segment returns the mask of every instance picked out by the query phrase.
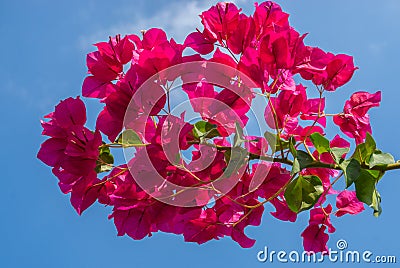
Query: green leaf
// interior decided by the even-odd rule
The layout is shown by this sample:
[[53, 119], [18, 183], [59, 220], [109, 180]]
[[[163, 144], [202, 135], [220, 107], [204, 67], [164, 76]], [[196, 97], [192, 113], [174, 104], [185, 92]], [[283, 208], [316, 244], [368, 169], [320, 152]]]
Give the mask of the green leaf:
[[304, 210], [309, 209], [314, 206], [323, 192], [322, 181], [316, 176], [300, 176], [288, 184], [284, 195], [288, 206], [293, 212], [298, 213]]
[[204, 121], [199, 121], [194, 124], [193, 133], [194, 137], [198, 139], [203, 138], [213, 138], [219, 136], [220, 136], [220, 134], [217, 129], [217, 126], [208, 122]]
[[266, 139], [268, 143], [271, 147], [278, 143], [278, 139], [277, 135], [267, 131], [264, 134], [264, 136]]
[[313, 144], [315, 148], [318, 152], [320, 154], [328, 152], [330, 152], [330, 144], [328, 139], [327, 139], [319, 133], [317, 132], [314, 133], [310, 135], [310, 139]]
[[365, 163], [368, 164], [371, 156], [375, 151], [376, 149], [376, 144], [372, 136], [367, 132], [366, 139], [366, 141], [365, 142], [360, 144], [357, 146], [354, 154], [353, 157], [361, 163]]
[[358, 161], [354, 159], [349, 159], [351, 160], [345, 160], [338, 166], [343, 170], [346, 181], [346, 187], [347, 187], [351, 186], [354, 181], [356, 181], [360, 174], [361, 167], [359, 162]]
[[141, 146], [143, 145], [143, 143], [139, 136], [134, 130], [128, 129], [122, 132], [117, 139], [116, 142], [124, 147]]
[[343, 159], [342, 157], [343, 155], [348, 153], [350, 149], [351, 148], [343, 148], [333, 147], [335, 148], [331, 148], [331, 154], [334, 159], [334, 161], [338, 164], [340, 164], [341, 163]]
[[384, 166], [395, 163], [394, 157], [390, 154], [388, 153], [376, 152], [372, 154], [369, 161], [369, 167], [372, 168], [375, 166]]
[[300, 164], [300, 168], [303, 169], [307, 167], [314, 162], [313, 158], [306, 152], [301, 150], [297, 150], [297, 158]]
[[238, 122], [235, 122], [235, 133], [234, 138], [233, 147], [240, 147], [244, 142], [245, 141], [242, 127], [240, 125]]
[[313, 158], [306, 152], [301, 150], [297, 150], [295, 154], [296, 154], [296, 156], [293, 162], [292, 171], [291, 170], [291, 175], [293, 175], [299, 172], [310, 165], [311, 164], [315, 163], [314, 162]]
[[371, 206], [374, 210], [373, 214], [375, 217], [379, 217], [380, 216], [382, 212], [381, 203], [381, 197], [379, 192], [375, 189], [373, 196], [373, 202]]
[[275, 152], [289, 148], [289, 142], [285, 140], [281, 139], [279, 139], [278, 135], [274, 134], [270, 132], [266, 131], [264, 134], [264, 136], [266, 139], [271, 149], [272, 147], [273, 152]]
[[231, 155], [231, 150], [226, 150], [224, 153], [224, 158], [226, 163], [229, 163]]
[[293, 136], [289, 138], [289, 147], [290, 151], [295, 159], [297, 156], [297, 151], [295, 147], [296, 142]]
[[299, 162], [297, 158], [295, 158], [293, 162], [292, 171], [291, 169], [291, 174], [292, 176], [297, 173], [301, 171], [300, 163]]
[[237, 173], [240, 169], [242, 167], [247, 163], [247, 158], [248, 154], [247, 150], [241, 147], [232, 147], [230, 151], [230, 154], [225, 153], [225, 159], [229, 158], [228, 165], [225, 170], [224, 172], [224, 176], [228, 178], [232, 176], [232, 174]]
[[360, 175], [355, 182], [356, 194], [358, 199], [369, 206], [374, 209], [374, 216], [378, 216], [381, 214], [382, 210], [380, 205], [381, 199], [380, 195], [376, 189], [376, 184], [383, 174], [379, 171], [371, 170], [361, 169]]
[[114, 162], [114, 158], [110, 151], [111, 150], [107, 147], [100, 147], [99, 150], [99, 157], [96, 164], [95, 170], [97, 173], [106, 172], [110, 171], [112, 169], [112, 165]]
[[374, 151], [376, 148], [376, 143], [374, 139], [368, 131], [366, 134], [366, 139], [365, 144], [368, 150], [370, 151]]

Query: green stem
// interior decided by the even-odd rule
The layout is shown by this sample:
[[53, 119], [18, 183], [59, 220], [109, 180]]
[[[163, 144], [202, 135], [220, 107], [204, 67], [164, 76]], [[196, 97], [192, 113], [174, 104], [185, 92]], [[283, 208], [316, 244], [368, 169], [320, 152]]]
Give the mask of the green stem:
[[[270, 162], [276, 162], [284, 164], [291, 166], [293, 166], [293, 162], [289, 159], [285, 158], [265, 156], [249, 153], [248, 155], [250, 160], [258, 159]], [[396, 163], [383, 166], [375, 166], [371, 168], [367, 165], [365, 164], [361, 164], [361, 168], [372, 170], [384, 171], [400, 169], [400, 161], [396, 162]], [[330, 164], [317, 161], [313, 161], [306, 167], [309, 168], [324, 168], [338, 170], [343, 170], [336, 164]], [[204, 145], [207, 145], [215, 148], [220, 151], [227, 151], [231, 150], [231, 147], [227, 146], [220, 146], [213, 144], [208, 143], [204, 143]]]

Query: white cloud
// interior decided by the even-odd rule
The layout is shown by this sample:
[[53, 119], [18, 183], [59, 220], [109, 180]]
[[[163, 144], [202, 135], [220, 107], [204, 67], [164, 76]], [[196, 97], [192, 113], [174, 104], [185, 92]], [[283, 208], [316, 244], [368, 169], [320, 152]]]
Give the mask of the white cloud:
[[[96, 31], [94, 34], [82, 36], [79, 40], [79, 48], [86, 51], [92, 49], [91, 44], [101, 41], [107, 41], [109, 36], [113, 36], [117, 34], [125, 35], [126, 34], [139, 34], [141, 30], [158, 27], [164, 29], [167, 33], [169, 38], [173, 38], [179, 42], [183, 42], [186, 36], [197, 28], [201, 28], [201, 22], [199, 16], [201, 12], [206, 10], [219, 1], [213, 0], [193, 0], [189, 1], [175, 1], [158, 8], [154, 13], [145, 14], [149, 12], [140, 12], [144, 10], [143, 6], [138, 6], [132, 0], [133, 6], [124, 6], [114, 11], [113, 16], [121, 19], [114, 24]], [[252, 6], [252, 2], [247, 0], [230, 0], [234, 3], [243, 8]]]
[[188, 34], [196, 29], [196, 27], [200, 27], [200, 19], [198, 16], [202, 11], [207, 9], [212, 3], [212, 1], [204, 1], [200, 2], [196, 1], [188, 1], [184, 2], [174, 2], [159, 10], [147, 16], [147, 14], [137, 15], [140, 11], [136, 10], [133, 14], [137, 14], [135, 17], [127, 16], [127, 12], [131, 11], [131, 7], [124, 7], [124, 9], [116, 10], [114, 15], [117, 17], [127, 17], [123, 20], [120, 20], [115, 24], [100, 30], [91, 35], [81, 36], [79, 43], [79, 49], [87, 50], [92, 44], [103, 40], [107, 40], [109, 36], [119, 34], [123, 35], [132, 33], [139, 34], [141, 30], [157, 27], [165, 30], [169, 37], [173, 37], [177, 42], [182, 42], [186, 36]]

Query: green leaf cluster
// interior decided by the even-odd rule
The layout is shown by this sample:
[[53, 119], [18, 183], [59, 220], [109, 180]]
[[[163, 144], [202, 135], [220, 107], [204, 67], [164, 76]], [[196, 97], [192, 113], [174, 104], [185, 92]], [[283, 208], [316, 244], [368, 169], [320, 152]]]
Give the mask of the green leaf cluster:
[[95, 171], [98, 173], [107, 172], [111, 170], [114, 163], [114, 158], [110, 151], [110, 149], [109, 147], [101, 146], [99, 149], [99, 155], [98, 159], [96, 163]]
[[[324, 153], [330, 153], [338, 167], [342, 170], [346, 180], [346, 187], [350, 187], [353, 183], [355, 185], [356, 193], [358, 199], [372, 208], [373, 208], [375, 217], [381, 214], [382, 210], [380, 205], [381, 199], [380, 195], [376, 188], [377, 184], [384, 174], [384, 168], [388, 165], [395, 163], [393, 156], [387, 153], [384, 153], [377, 149], [376, 143], [372, 136], [368, 133], [367, 134], [365, 142], [358, 145], [357, 146], [353, 155], [348, 159], [344, 159], [343, 156], [349, 152], [349, 148], [331, 148], [329, 145], [329, 141], [319, 133], [313, 133], [310, 138], [317, 151], [321, 154]], [[374, 167], [381, 167], [381, 169], [377, 169]]]
[[194, 137], [198, 140], [203, 141], [204, 139], [208, 139], [220, 136], [220, 134], [217, 129], [217, 125], [204, 121], [198, 121], [193, 125], [194, 127], [192, 133]]
[[289, 183], [285, 191], [284, 197], [285, 197], [288, 206], [293, 212], [298, 213], [302, 211], [307, 210], [313, 207], [318, 200], [322, 194], [324, 190], [322, 185], [322, 181], [316, 176], [299, 176]]

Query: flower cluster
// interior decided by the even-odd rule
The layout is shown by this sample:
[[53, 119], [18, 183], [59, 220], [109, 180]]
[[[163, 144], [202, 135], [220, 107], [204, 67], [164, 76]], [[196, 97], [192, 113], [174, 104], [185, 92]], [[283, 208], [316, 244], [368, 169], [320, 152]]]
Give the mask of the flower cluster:
[[42, 123], [43, 130], [42, 134], [51, 137], [42, 144], [37, 157], [46, 164], [53, 167], [53, 173], [59, 180], [59, 185], [62, 192], [67, 193], [71, 192], [71, 202], [75, 209], [80, 214], [97, 200], [97, 192], [100, 188], [95, 186], [99, 181], [95, 170], [97, 161], [99, 154], [99, 147], [102, 143], [102, 139], [99, 131], [93, 132], [83, 126], [86, 122], [86, 111], [84, 103], [79, 97], [75, 99], [69, 98], [60, 102], [56, 107], [54, 112], [46, 116], [50, 120]]
[[[302, 234], [305, 249], [319, 252], [327, 250], [328, 233], [336, 232], [330, 217], [340, 217], [346, 214], [357, 214], [364, 210], [364, 203], [373, 207], [375, 212], [380, 212], [375, 184], [365, 192], [366, 179], [378, 182], [384, 168], [391, 164], [376, 147], [372, 138], [368, 109], [380, 105], [381, 93], [355, 92], [346, 103], [342, 112], [325, 114], [325, 93], [335, 91], [350, 81], [356, 69], [351, 56], [326, 52], [317, 47], [307, 46], [304, 41], [305, 37], [290, 26], [287, 14], [275, 3], [268, 1], [255, 5], [254, 14], [246, 15], [232, 3], [221, 2], [200, 14], [203, 30], [198, 29], [187, 36], [182, 45], [169, 38], [163, 30], [154, 28], [142, 32], [141, 36], [133, 35], [110, 37], [109, 41], [96, 44], [97, 51], [87, 54], [88, 75], [82, 84], [82, 97], [99, 99], [104, 105], [97, 118], [95, 132], [85, 127], [86, 119], [85, 105], [80, 98], [69, 98], [60, 102], [42, 124], [43, 134], [50, 137], [41, 145], [38, 158], [53, 169], [63, 193], [71, 193], [71, 203], [80, 214], [96, 201], [114, 208], [109, 218], [113, 219], [119, 235], [127, 235], [135, 239], [142, 239], [159, 231], [183, 235], [185, 241], [200, 243], [229, 236], [243, 247], [251, 247], [256, 242], [245, 234], [246, 226], [260, 226], [265, 204], [270, 203], [275, 210], [270, 214], [279, 220], [295, 222], [299, 213], [306, 210], [310, 212], [309, 224]], [[270, 129], [264, 136], [242, 133], [248, 124], [253, 102], [257, 96], [265, 99], [263, 120]], [[171, 110], [172, 83], [179, 80], [183, 83], [179, 88], [187, 96], [192, 110], [199, 115], [197, 122], [189, 122], [185, 113], [174, 115]], [[354, 141], [362, 157], [347, 159], [351, 143], [338, 134], [330, 141], [325, 138], [327, 123], [331, 118], [343, 134]], [[110, 148], [133, 148], [134, 152], [125, 164], [115, 165]], [[355, 182], [356, 190], [337, 191], [333, 187], [343, 175], [349, 188]], [[336, 195], [336, 212], [328, 202], [327, 195]], [[364, 195], [373, 191], [375, 197]]]

